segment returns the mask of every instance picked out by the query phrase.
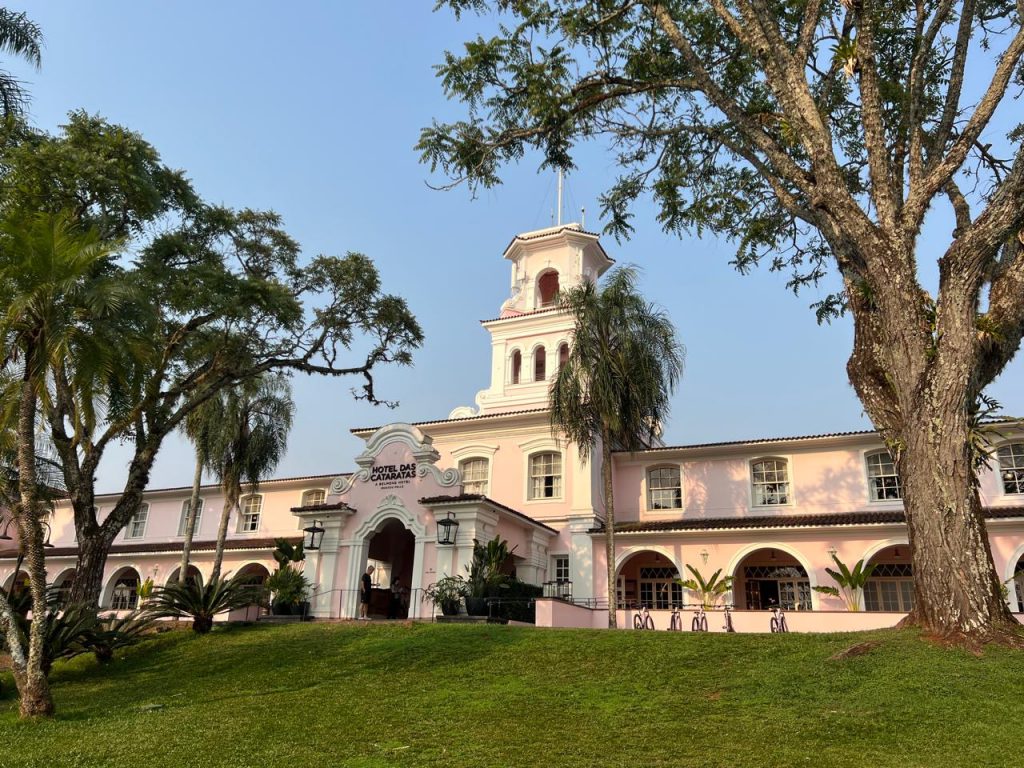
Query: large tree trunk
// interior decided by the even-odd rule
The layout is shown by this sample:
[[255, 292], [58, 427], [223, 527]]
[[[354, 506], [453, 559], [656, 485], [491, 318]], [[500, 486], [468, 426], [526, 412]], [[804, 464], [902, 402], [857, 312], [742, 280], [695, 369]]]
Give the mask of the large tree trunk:
[[602, 464], [601, 471], [604, 490], [605, 508], [606, 548], [608, 597], [608, 626], [613, 629], [617, 627], [617, 609], [614, 524], [615, 525], [610, 442], [607, 430], [603, 430], [602, 439]]
[[69, 603], [85, 603], [96, 609], [101, 608], [100, 603], [105, 566], [112, 541], [104, 535], [98, 534], [84, 538], [80, 537], [77, 556], [75, 578], [69, 596]]
[[897, 463], [902, 478], [915, 585], [915, 606], [905, 623], [919, 626], [928, 633], [953, 640], [964, 639], [978, 643], [1020, 628], [1004, 600], [994, 565], [979, 497], [974, 481], [973, 458], [968, 438], [969, 423], [966, 412], [939, 414], [925, 404], [918, 418], [903, 428], [906, 449]]
[[43, 536], [39, 516], [41, 510], [35, 466], [35, 434], [36, 396], [34, 383], [31, 376], [32, 360], [31, 354], [26, 354], [25, 375], [22, 383], [17, 436], [18, 452], [19, 507], [17, 511], [20, 541], [24, 548], [31, 593], [32, 619], [29, 631], [29, 645], [24, 667], [16, 670], [15, 677], [20, 696], [20, 716], [25, 717], [51, 716], [55, 708], [44, 669], [45, 645], [48, 617], [46, 601], [46, 575], [43, 548]]
[[184, 586], [186, 582], [195, 527], [197, 508], [199, 501], [203, 464], [202, 454], [197, 449], [194, 477], [184, 533], [183, 550], [179, 570], [179, 583]]
[[239, 493], [230, 488], [225, 488], [225, 498], [218, 530], [214, 562], [210, 580], [212, 583], [220, 578], [223, 557], [230, 514], [237, 504]]

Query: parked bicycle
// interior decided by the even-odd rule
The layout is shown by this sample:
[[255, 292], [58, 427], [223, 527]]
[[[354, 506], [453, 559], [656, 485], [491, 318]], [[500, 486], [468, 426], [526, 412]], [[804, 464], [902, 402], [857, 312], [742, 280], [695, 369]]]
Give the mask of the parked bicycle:
[[732, 605], [726, 604], [724, 607], [724, 618], [725, 622], [723, 628], [728, 634], [736, 631], [733, 625], [731, 611], [732, 613]]
[[770, 620], [770, 629], [772, 633], [784, 633], [789, 631], [787, 625], [784, 611], [782, 607], [772, 601], [770, 608], [773, 614]]
[[704, 606], [701, 604], [696, 609], [691, 624], [691, 630], [695, 632], [708, 632], [708, 622]]
[[681, 607], [678, 605], [673, 605], [670, 620], [669, 631], [682, 631], [683, 623], [681, 613]]
[[634, 628], [641, 630], [654, 630], [655, 628], [653, 618], [650, 614], [646, 605], [643, 605], [634, 617]]

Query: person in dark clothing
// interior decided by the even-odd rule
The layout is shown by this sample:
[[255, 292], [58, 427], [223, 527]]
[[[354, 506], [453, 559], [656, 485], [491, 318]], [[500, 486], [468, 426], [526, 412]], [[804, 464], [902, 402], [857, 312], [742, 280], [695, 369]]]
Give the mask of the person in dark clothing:
[[374, 571], [374, 566], [371, 565], [367, 567], [366, 571], [361, 578], [360, 601], [360, 620], [369, 620], [368, 612], [371, 596], [372, 581], [371, 576]]
[[388, 619], [398, 619], [401, 608], [403, 592], [403, 588], [401, 584], [400, 578], [396, 576], [392, 581], [388, 615]]

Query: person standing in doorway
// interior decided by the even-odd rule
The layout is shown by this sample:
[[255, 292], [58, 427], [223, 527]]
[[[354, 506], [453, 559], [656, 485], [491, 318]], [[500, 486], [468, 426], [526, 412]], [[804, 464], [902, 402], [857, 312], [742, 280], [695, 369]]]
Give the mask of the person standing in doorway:
[[360, 620], [369, 620], [368, 612], [371, 597], [372, 583], [371, 577], [374, 571], [374, 565], [369, 565], [361, 578], [360, 603]]
[[392, 581], [388, 617], [390, 619], [395, 619], [399, 618], [399, 613], [401, 608], [403, 589], [400, 578], [396, 576]]

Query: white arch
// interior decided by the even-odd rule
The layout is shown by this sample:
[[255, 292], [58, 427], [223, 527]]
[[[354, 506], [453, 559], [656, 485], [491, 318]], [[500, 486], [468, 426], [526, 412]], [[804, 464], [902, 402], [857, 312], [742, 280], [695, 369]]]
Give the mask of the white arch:
[[56, 586], [60, 586], [63, 581], [70, 575], [75, 575], [77, 572], [77, 568], [73, 567], [67, 567], [60, 571], [55, 578], [51, 581], [51, 585]]
[[258, 566], [262, 568], [266, 571], [268, 578], [273, 572], [273, 571], [270, 565], [263, 561], [255, 560], [250, 560], [240, 565], [233, 573], [236, 576], [240, 574], [247, 568], [251, 566]]
[[21, 569], [13, 572], [8, 576], [4, 583], [4, 587], [3, 588], [5, 593], [9, 594], [18, 575], [21, 573], [28, 575], [28, 571], [23, 566]]
[[119, 578], [127, 572], [134, 571], [140, 585], [142, 584], [141, 570], [137, 564], [127, 564], [118, 567], [111, 575], [108, 579], [107, 584], [103, 591], [100, 603], [100, 608], [109, 608], [112, 600], [114, 589]]
[[1008, 560], [1002, 581], [1007, 586], [1007, 597], [1011, 610], [1015, 609], [1021, 596], [1017, 596], [1016, 583], [1014, 577], [1017, 562], [1024, 556], [1024, 543], [1022, 543], [1016, 549]]
[[407, 509], [401, 499], [394, 495], [390, 495], [382, 499], [376, 511], [366, 519], [353, 535], [353, 539], [360, 540], [365, 539], [380, 531], [389, 519], [397, 519], [418, 538], [426, 536], [426, 526], [418, 520], [416, 516]]
[[901, 536], [888, 539], [877, 542], [866, 549], [862, 556], [865, 566], [869, 563], [870, 559], [886, 548], [897, 546], [905, 546], [909, 548], [909, 542], [907, 536]]
[[644, 552], [650, 552], [665, 556], [676, 569], [682, 578], [683, 568], [682, 564], [676, 562], [674, 555], [671, 548], [661, 545], [635, 545], [629, 547], [621, 552], [616, 558], [615, 569], [616, 579], [620, 574], [622, 567], [628, 559], [637, 554]]
[[725, 571], [728, 576], [735, 578], [737, 569], [746, 557], [759, 550], [775, 549], [791, 555], [803, 568], [807, 575], [811, 591], [811, 610], [818, 610], [819, 606], [818, 594], [814, 589], [818, 583], [816, 570], [810, 564], [804, 555], [792, 546], [779, 542], [764, 542], [750, 544], [740, 549], [734, 554]]
[[[172, 568], [163, 585], [166, 586], [178, 580], [178, 576], [180, 569], [180, 564]], [[206, 576], [198, 566], [194, 562], [189, 562], [188, 567], [189, 569], [193, 569], [199, 574], [201, 587], [207, 580]]]

